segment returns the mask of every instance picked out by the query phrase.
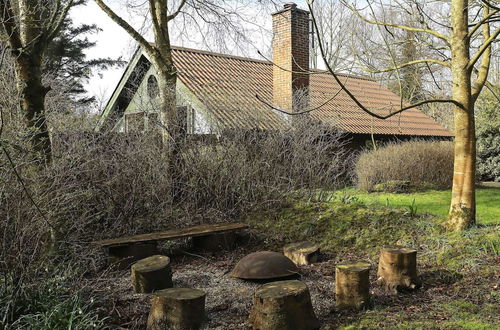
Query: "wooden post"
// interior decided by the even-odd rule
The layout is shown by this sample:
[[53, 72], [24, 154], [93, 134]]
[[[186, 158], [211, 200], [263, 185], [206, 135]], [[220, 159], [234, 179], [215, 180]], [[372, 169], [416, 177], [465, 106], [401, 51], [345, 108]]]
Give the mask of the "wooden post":
[[319, 322], [314, 313], [308, 288], [304, 283], [295, 280], [268, 283], [257, 290], [254, 297], [253, 306], [249, 316], [249, 320], [254, 330], [280, 329], [281, 330], [302, 330], [319, 329]]
[[284, 247], [284, 255], [293, 261], [297, 266], [304, 265], [309, 265], [312, 263], [317, 262], [320, 250], [319, 245], [312, 242], [307, 241], [305, 242], [295, 243], [288, 245]]
[[137, 293], [149, 293], [163, 289], [169, 288], [173, 286], [172, 281], [172, 274], [170, 264], [170, 258], [166, 256], [156, 255], [140, 260], [131, 266], [131, 278], [134, 290]]
[[361, 262], [347, 263], [341, 263], [336, 266], [336, 276], [335, 280], [336, 296], [336, 304], [338, 308], [342, 309], [344, 308], [361, 309], [369, 307], [371, 303], [370, 292], [369, 272], [372, 266], [367, 262], [359, 261]]
[[108, 259], [110, 264], [117, 266], [120, 269], [126, 269], [132, 265], [135, 262], [150, 256], [158, 254], [158, 251], [156, 242], [146, 242], [144, 243], [139, 243], [123, 245], [109, 246], [107, 250], [109, 257]]
[[151, 302], [151, 308], [147, 322], [147, 330], [162, 330], [166, 329], [179, 330], [190, 330], [199, 329], [205, 320], [205, 303], [206, 293], [200, 290], [189, 288], [171, 288], [155, 292]]
[[417, 250], [411, 248], [407, 248], [399, 246], [387, 246], [381, 250], [378, 269], [378, 278], [377, 283], [385, 286], [386, 290], [394, 291], [413, 290], [420, 287], [421, 283], [417, 275]]

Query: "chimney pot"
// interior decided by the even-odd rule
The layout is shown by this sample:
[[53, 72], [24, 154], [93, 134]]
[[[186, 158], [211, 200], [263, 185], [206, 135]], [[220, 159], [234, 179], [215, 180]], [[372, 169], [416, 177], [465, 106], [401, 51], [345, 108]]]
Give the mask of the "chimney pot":
[[284, 9], [295, 9], [297, 7], [296, 3], [292, 2], [288, 2], [284, 4]]

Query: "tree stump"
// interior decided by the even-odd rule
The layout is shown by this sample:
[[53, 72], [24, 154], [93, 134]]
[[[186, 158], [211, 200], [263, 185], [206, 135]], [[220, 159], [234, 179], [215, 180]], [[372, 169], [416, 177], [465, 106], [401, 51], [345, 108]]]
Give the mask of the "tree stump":
[[253, 306], [249, 316], [249, 320], [254, 330], [266, 330], [271, 329], [288, 330], [302, 330], [319, 329], [319, 322], [314, 313], [308, 288], [305, 284], [297, 280], [291, 280], [268, 283], [256, 291], [253, 302]]
[[372, 266], [367, 262], [359, 261], [361, 262], [347, 263], [341, 263], [336, 266], [335, 288], [336, 292], [336, 304], [338, 308], [343, 309], [358, 309], [358, 310], [369, 307], [371, 303], [370, 292], [369, 272]]
[[131, 266], [131, 278], [134, 290], [137, 293], [148, 293], [172, 287], [172, 275], [170, 263], [170, 258], [166, 256], [156, 255], [140, 260]]
[[413, 290], [420, 287], [421, 283], [417, 275], [417, 250], [411, 248], [407, 248], [399, 246], [387, 246], [381, 250], [378, 269], [378, 278], [377, 283], [385, 286], [386, 290], [397, 292], [407, 290]]
[[166, 329], [179, 330], [184, 330], [199, 329], [202, 324], [205, 320], [205, 303], [206, 293], [200, 290], [189, 288], [171, 288], [155, 292], [151, 302], [151, 308], [147, 322], [147, 329], [152, 330], [162, 330]]
[[233, 232], [227, 232], [225, 233], [219, 233], [201, 236], [197, 236], [193, 237], [193, 245], [196, 250], [201, 251], [211, 252], [224, 250], [228, 251], [233, 249], [236, 245], [236, 234]]
[[320, 250], [319, 245], [312, 242], [307, 241], [305, 242], [295, 243], [288, 245], [284, 247], [284, 255], [293, 261], [297, 266], [304, 265], [309, 265], [313, 263], [317, 262]]
[[114, 265], [120, 269], [126, 269], [130, 267], [134, 263], [139, 260], [143, 259], [150, 256], [158, 254], [158, 251], [156, 242], [148, 242], [146, 243], [140, 243], [125, 245], [109, 246], [107, 250], [109, 256], [108, 260], [110, 264]]

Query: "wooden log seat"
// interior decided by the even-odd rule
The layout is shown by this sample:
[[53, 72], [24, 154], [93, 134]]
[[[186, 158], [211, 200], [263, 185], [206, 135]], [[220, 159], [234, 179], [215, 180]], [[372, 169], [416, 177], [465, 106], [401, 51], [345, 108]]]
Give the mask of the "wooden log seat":
[[336, 265], [335, 287], [336, 293], [336, 306], [340, 309], [353, 309], [360, 310], [371, 306], [369, 272], [372, 266], [367, 262], [360, 261], [358, 262], [351, 262], [341, 263]]
[[266, 330], [270, 329], [291, 330], [306, 330], [319, 329], [320, 325], [312, 306], [309, 290], [303, 282], [295, 280], [272, 282], [264, 285], [256, 291], [253, 302], [253, 306], [250, 313], [249, 320], [254, 330]]
[[288, 245], [284, 247], [283, 251], [285, 256], [292, 260], [297, 266], [308, 265], [317, 262], [320, 251], [319, 245], [308, 241], [303, 242], [293, 243]]
[[199, 329], [204, 322], [206, 317], [205, 312], [205, 303], [206, 293], [200, 290], [191, 288], [171, 288], [155, 292], [151, 302], [151, 307], [147, 322], [147, 330], [162, 330], [166, 329], [179, 330], [184, 330]]
[[248, 225], [241, 223], [225, 223], [221, 224], [215, 224], [199, 225], [186, 228], [176, 229], [159, 232], [95, 241], [90, 244], [93, 246], [105, 248], [111, 257], [110, 261], [120, 264], [120, 268], [127, 268], [133, 263], [141, 259], [158, 254], [156, 245], [158, 241], [192, 237], [201, 248], [205, 247], [206, 249], [211, 250], [222, 247], [228, 249], [234, 246], [235, 240], [233, 234], [237, 231], [247, 229]]
[[391, 291], [395, 293], [400, 291], [415, 290], [421, 286], [421, 282], [417, 274], [417, 250], [411, 248], [399, 246], [387, 246], [381, 249], [378, 270], [378, 278], [377, 283], [384, 286], [386, 290]]
[[169, 257], [160, 255], [155, 255], [141, 260], [135, 263], [131, 267], [131, 279], [134, 290], [137, 293], [149, 293], [172, 287], [172, 274]]

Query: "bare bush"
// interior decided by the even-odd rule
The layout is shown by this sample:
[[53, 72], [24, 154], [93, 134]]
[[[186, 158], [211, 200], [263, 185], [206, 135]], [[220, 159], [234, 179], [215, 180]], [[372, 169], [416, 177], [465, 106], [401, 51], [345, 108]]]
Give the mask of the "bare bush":
[[356, 164], [355, 171], [359, 188], [366, 191], [372, 190], [375, 185], [396, 180], [407, 181], [415, 187], [430, 186], [440, 189], [450, 188], [453, 171], [453, 146], [451, 142], [445, 141], [411, 141], [403, 143], [391, 143], [375, 151], [367, 151], [360, 156]]

